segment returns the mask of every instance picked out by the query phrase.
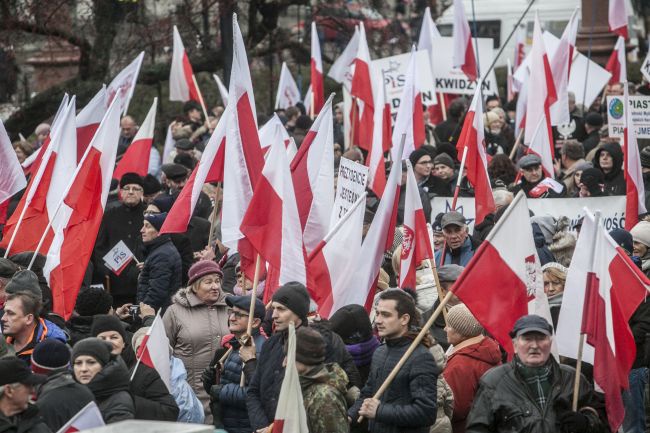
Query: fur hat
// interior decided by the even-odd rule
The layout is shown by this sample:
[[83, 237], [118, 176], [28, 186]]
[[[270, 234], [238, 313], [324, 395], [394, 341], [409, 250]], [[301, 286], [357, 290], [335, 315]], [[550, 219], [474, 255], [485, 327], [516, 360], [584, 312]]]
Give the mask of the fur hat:
[[141, 176], [136, 173], [130, 172], [123, 174], [119, 182], [120, 189], [128, 185], [134, 184], [143, 187], [143, 180]]
[[464, 304], [459, 304], [450, 308], [447, 315], [447, 324], [452, 328], [462, 335], [469, 338], [475, 337], [482, 334], [484, 330], [483, 328], [470, 311]]

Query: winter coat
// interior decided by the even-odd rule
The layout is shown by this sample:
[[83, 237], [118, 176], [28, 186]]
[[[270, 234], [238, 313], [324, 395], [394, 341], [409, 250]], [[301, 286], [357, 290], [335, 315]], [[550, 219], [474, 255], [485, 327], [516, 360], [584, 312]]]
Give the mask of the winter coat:
[[[616, 143], [606, 143], [601, 148], [596, 151], [593, 161], [594, 167], [602, 171], [605, 179], [605, 191], [606, 195], [626, 195], [626, 184], [622, 167], [623, 161], [623, 152], [621, 146]], [[612, 169], [609, 173], [605, 173], [600, 166], [600, 156], [603, 151], [607, 151], [612, 157], [613, 161], [613, 165]]]
[[547, 263], [556, 261], [553, 255], [546, 244], [545, 237], [538, 223], [533, 222], [531, 225], [532, 227], [533, 234], [535, 245], [540, 262], [542, 266]]
[[[550, 392], [544, 410], [531, 397], [531, 393], [515, 367], [515, 361], [493, 368], [483, 375], [479, 383], [479, 387], [467, 420], [466, 433], [494, 433], [507, 432], [554, 433], [562, 430], [557, 418], [563, 413], [571, 410], [574, 382], [576, 371], [570, 366], [559, 364], [550, 356], [552, 371]], [[587, 379], [582, 377], [579, 390], [578, 410], [589, 419], [590, 433], [603, 433], [607, 431], [604, 412], [604, 402], [599, 401]], [[591, 409], [581, 410], [586, 407], [594, 408], [601, 417], [597, 417]]]
[[[39, 317], [38, 323], [33, 332], [32, 337], [27, 345], [15, 353], [15, 355], [25, 361], [29, 365], [31, 361], [31, 355], [36, 345], [43, 340], [51, 338], [66, 343], [67, 341], [67, 336], [63, 330], [53, 323], [48, 320]], [[9, 336], [5, 338], [8, 344], [13, 345], [14, 338]]]
[[48, 376], [47, 381], [38, 388], [36, 405], [40, 414], [47, 425], [52, 431], [56, 432], [89, 403], [94, 400], [94, 395], [87, 387], [76, 382], [69, 371], [65, 370]]
[[225, 302], [225, 296], [223, 292], [215, 304], [209, 306], [202, 301], [187, 287], [179, 290], [173, 297], [173, 304], [168, 308], [163, 317], [163, 321], [167, 336], [173, 349], [173, 354], [182, 360], [187, 371], [189, 383], [202, 403], [206, 417], [206, 422], [211, 422], [209, 403], [209, 398], [202, 385], [201, 375], [212, 359], [215, 351], [220, 347], [222, 336], [229, 334], [228, 323], [227, 306]]
[[[134, 398], [135, 408], [135, 419], [142, 420], [165, 421], [175, 422], [178, 418], [179, 412], [178, 406], [157, 371], [139, 362], [130, 388]], [[132, 368], [129, 375], [133, 374]]]
[[[436, 387], [437, 395], [437, 413], [435, 423], [429, 433], [452, 433], [452, 428], [451, 419], [454, 409], [454, 395], [451, 388], [442, 374], [438, 376]], [[429, 348], [430, 353], [432, 354], [436, 363], [440, 370], [444, 370], [447, 362], [445, 353], [440, 344], [435, 344]]]
[[486, 371], [495, 366], [501, 364], [501, 355], [498, 344], [492, 338], [479, 336], [465, 341], [456, 348], [449, 357], [443, 375], [452, 389], [454, 396], [454, 409], [452, 419], [453, 433], [464, 433], [466, 420], [476, 393], [480, 379]]
[[370, 339], [359, 343], [346, 345], [347, 350], [350, 354], [359, 373], [361, 379], [361, 383], [365, 384], [368, 378], [373, 354], [376, 349], [380, 344], [376, 337], [373, 335]]
[[196, 396], [193, 390], [187, 381], [187, 373], [183, 363], [180, 359], [171, 356], [171, 380], [172, 394], [179, 408], [178, 422], [191, 423], [195, 423], [199, 424], [203, 423], [205, 417], [203, 407], [200, 401]]
[[51, 433], [52, 431], [45, 423], [40, 415], [37, 407], [33, 404], [29, 404], [26, 410], [12, 417], [7, 417], [0, 412], [0, 433]]
[[[467, 266], [470, 260], [473, 256], [478, 247], [478, 243], [473, 240], [471, 236], [468, 236], [462, 245], [456, 251], [452, 251], [449, 247], [446, 247], [445, 259], [444, 264], [457, 264], [461, 266]], [[443, 251], [442, 248], [435, 252], [435, 258], [436, 262], [440, 267], [440, 257]]]
[[119, 241], [123, 241], [140, 262], [144, 256], [144, 246], [140, 231], [143, 225], [144, 218], [143, 213], [147, 205], [143, 202], [133, 207], [122, 204], [108, 210], [104, 214], [93, 252], [94, 282], [105, 283], [105, 277], [109, 275], [111, 294], [120, 298], [124, 298], [130, 296], [135, 299], [139, 271], [134, 260], [130, 262], [119, 276], [105, 266], [103, 258]]
[[191, 246], [193, 252], [202, 251], [208, 243], [211, 223], [208, 220], [197, 216], [190, 217], [186, 234], [187, 233]]
[[346, 374], [337, 364], [319, 365], [300, 376], [300, 380], [309, 433], [348, 433], [350, 429], [347, 419], [346, 389], [348, 381]]
[[600, 135], [599, 130], [594, 130], [589, 133], [582, 142], [585, 154], [586, 155], [591, 151], [597, 147], [600, 142]]
[[417, 297], [416, 306], [420, 313], [422, 313], [430, 309], [438, 298], [438, 293], [432, 271], [427, 264], [427, 266], [416, 270], [416, 285], [415, 289]]
[[74, 346], [77, 342], [85, 338], [91, 337], [91, 329], [94, 316], [73, 316], [66, 324], [66, 328], [69, 335], [69, 342], [70, 346]]
[[[432, 355], [424, 345], [419, 345], [408, 359], [384, 394], [381, 396], [375, 419], [369, 421], [369, 431], [373, 433], [427, 433], [436, 420], [436, 406], [437, 394], [435, 386], [440, 370], [436, 364]], [[411, 344], [412, 340], [407, 337], [400, 337], [386, 342], [377, 349], [374, 354], [369, 378], [359, 397], [347, 413], [355, 423], [359, 416], [359, 410], [364, 400], [372, 397], [387, 377]]]
[[650, 336], [650, 300], [646, 299], [642, 301], [632, 315], [629, 321], [629, 325], [633, 335], [636, 347], [636, 356], [632, 368], [634, 369], [649, 366], [650, 358], [647, 353], [650, 349], [648, 341], [648, 337]]
[[542, 177], [538, 182], [532, 183], [528, 182], [525, 178], [522, 177], [520, 183], [518, 183], [509, 187], [509, 190], [516, 196], [519, 191], [523, 190], [527, 198], [558, 198], [566, 196], [566, 187], [560, 193], [556, 193], [552, 188], [548, 188], [547, 190], [542, 193], [538, 195], [531, 195], [531, 191], [538, 186], [540, 182], [545, 179]]
[[87, 385], [94, 395], [95, 399], [105, 423], [108, 424], [135, 418], [135, 410], [134, 401], [130, 389], [130, 376], [126, 366], [121, 358], [116, 358], [109, 361], [93, 378]]
[[169, 306], [171, 297], [174, 293], [181, 285], [181, 259], [178, 252], [167, 235], [161, 235], [151, 241], [145, 243], [145, 249], [146, 257], [143, 268], [138, 279], [137, 300], [151, 306], [156, 309], [163, 308]]

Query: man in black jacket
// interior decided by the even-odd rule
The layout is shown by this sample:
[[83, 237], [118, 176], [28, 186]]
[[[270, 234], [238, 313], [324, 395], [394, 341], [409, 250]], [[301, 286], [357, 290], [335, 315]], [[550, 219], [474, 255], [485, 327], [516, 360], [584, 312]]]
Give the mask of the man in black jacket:
[[25, 363], [17, 357], [0, 358], [0, 431], [5, 432], [36, 433], [50, 433], [51, 431], [43, 421], [36, 406], [29, 403], [30, 398], [34, 390], [34, 386], [41, 384], [46, 380], [45, 376], [38, 374], [33, 374]]
[[373, 433], [427, 433], [436, 420], [437, 393], [436, 384], [440, 370], [424, 342], [418, 345], [381, 397], [377, 400], [373, 396], [408, 349], [417, 333], [416, 328], [419, 319], [413, 298], [407, 293], [400, 290], [389, 290], [381, 293], [376, 309], [375, 323], [379, 335], [385, 342], [374, 352], [369, 378], [360, 395], [348, 413], [351, 422], [356, 423], [359, 416], [369, 419], [369, 431]]

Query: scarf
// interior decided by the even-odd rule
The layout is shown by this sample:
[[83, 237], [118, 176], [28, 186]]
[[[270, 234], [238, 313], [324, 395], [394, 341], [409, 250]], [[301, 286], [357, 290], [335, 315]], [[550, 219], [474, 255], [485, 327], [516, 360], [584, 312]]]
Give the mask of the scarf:
[[515, 359], [515, 368], [528, 387], [535, 400], [542, 409], [545, 408], [551, 387], [552, 366], [550, 362], [547, 362], [544, 366], [534, 367], [525, 366], [517, 356]]
[[355, 344], [346, 345], [347, 350], [353, 358], [354, 365], [358, 367], [369, 365], [371, 363], [373, 354], [376, 349], [380, 344], [377, 338], [373, 336], [367, 341]]

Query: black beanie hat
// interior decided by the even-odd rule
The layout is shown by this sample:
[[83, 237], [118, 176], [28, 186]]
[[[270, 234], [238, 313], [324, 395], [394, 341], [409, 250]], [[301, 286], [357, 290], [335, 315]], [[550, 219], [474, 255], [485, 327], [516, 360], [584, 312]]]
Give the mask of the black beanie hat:
[[317, 331], [308, 327], [301, 327], [296, 330], [296, 361], [306, 365], [317, 365], [323, 363], [325, 359], [326, 349], [326, 344], [321, 334]]
[[332, 331], [338, 334], [343, 340], [345, 344], [357, 344], [369, 340], [372, 336], [372, 326], [368, 314], [363, 306], [355, 304], [351, 304], [343, 307], [336, 311], [329, 319]]
[[156, 177], [148, 173], [143, 179], [143, 183], [144, 195], [151, 195], [156, 193], [160, 191], [162, 187], [160, 183]]
[[144, 220], [148, 221], [159, 233], [161, 229], [166, 217], [167, 217], [167, 212], [162, 212], [164, 213], [145, 215]]
[[71, 355], [69, 347], [60, 341], [55, 339], [45, 339], [38, 343], [33, 350], [31, 357], [31, 364], [33, 372], [41, 374], [49, 374], [54, 371], [67, 368], [70, 362]]
[[415, 167], [415, 166], [420, 159], [424, 156], [430, 155], [430, 153], [426, 150], [421, 147], [417, 149], [416, 149], [409, 155], [409, 159], [413, 167]]
[[152, 204], [158, 208], [160, 212], [169, 212], [174, 204], [175, 200], [174, 196], [165, 193], [159, 195], [153, 200], [151, 204]]
[[120, 188], [122, 188], [126, 186], [127, 185], [133, 184], [138, 185], [142, 187], [144, 186], [142, 177], [136, 173], [130, 172], [129, 173], [125, 173], [121, 178], [119, 184]]
[[580, 180], [581, 183], [584, 184], [592, 195], [602, 195], [605, 181], [603, 173], [599, 169], [595, 168], [588, 168], [582, 172]]
[[111, 359], [112, 344], [95, 337], [89, 337], [80, 341], [73, 347], [71, 359], [72, 363], [80, 356], [84, 355], [93, 357], [95, 359], [104, 367]]
[[299, 317], [303, 323], [307, 323], [307, 315], [309, 311], [310, 299], [309, 295], [305, 286], [298, 282], [289, 282], [278, 288], [272, 297], [272, 302], [277, 302], [285, 306]]
[[91, 336], [96, 337], [101, 333], [108, 331], [113, 331], [117, 332], [121, 335], [126, 345], [128, 341], [126, 333], [123, 323], [116, 316], [110, 315], [96, 315], [93, 320], [91, 330]]
[[13, 277], [9, 281], [5, 287], [5, 291], [7, 294], [11, 294], [19, 292], [27, 292], [33, 295], [42, 301], [42, 292], [37, 275], [30, 270], [22, 270], [15, 273]]
[[76, 300], [75, 309], [79, 315], [88, 317], [100, 314], [106, 314], [109, 312], [113, 302], [112, 296], [100, 287], [91, 287], [80, 291]]

